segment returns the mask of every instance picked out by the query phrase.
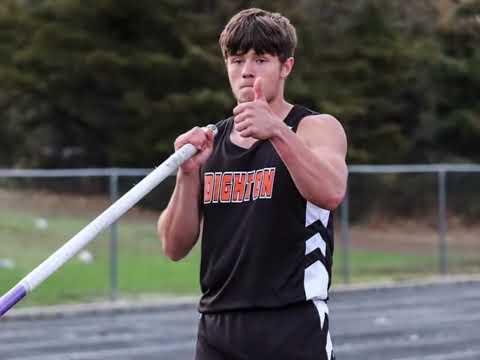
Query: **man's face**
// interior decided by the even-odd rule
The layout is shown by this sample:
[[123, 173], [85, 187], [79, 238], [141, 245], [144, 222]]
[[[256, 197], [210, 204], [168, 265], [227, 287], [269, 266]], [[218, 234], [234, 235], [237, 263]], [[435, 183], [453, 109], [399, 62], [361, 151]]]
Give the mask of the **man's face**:
[[253, 49], [242, 55], [229, 55], [226, 60], [227, 71], [233, 94], [239, 103], [254, 100], [254, 96], [253, 85], [256, 78], [262, 77], [262, 90], [268, 102], [272, 101], [279, 96], [283, 96], [283, 84], [290, 71], [293, 64], [293, 58], [288, 59], [283, 65], [277, 56], [266, 54], [257, 54]]

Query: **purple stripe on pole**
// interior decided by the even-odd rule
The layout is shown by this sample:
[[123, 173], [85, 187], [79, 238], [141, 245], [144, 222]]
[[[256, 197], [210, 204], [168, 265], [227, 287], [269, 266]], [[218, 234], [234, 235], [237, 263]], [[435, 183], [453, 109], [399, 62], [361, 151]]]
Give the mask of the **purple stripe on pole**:
[[11, 291], [0, 298], [0, 317], [2, 316], [17, 303], [26, 296], [27, 292], [25, 288], [23, 286], [19, 285]]

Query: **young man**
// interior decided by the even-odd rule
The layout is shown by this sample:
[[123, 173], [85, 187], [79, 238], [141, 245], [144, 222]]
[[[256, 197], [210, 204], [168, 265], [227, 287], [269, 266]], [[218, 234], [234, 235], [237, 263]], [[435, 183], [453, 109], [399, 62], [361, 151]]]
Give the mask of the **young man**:
[[168, 206], [159, 219], [158, 230], [165, 254], [173, 260], [183, 259], [196, 243], [202, 227], [201, 289], [203, 294], [198, 308], [202, 314], [199, 326], [196, 355], [197, 360], [238, 359], [330, 360], [334, 358], [329, 331], [328, 309], [326, 304], [330, 284], [333, 246], [332, 212], [340, 203], [346, 190], [347, 170], [345, 159], [347, 147], [345, 134], [339, 122], [330, 115], [321, 115], [301, 106], [288, 103], [284, 98], [285, 82], [293, 68], [296, 39], [295, 29], [284, 16], [257, 9], [248, 9], [236, 14], [226, 26], [220, 37], [220, 44], [225, 61], [231, 88], [238, 104], [233, 110], [233, 116], [217, 124], [218, 135], [195, 128], [178, 137], [174, 144], [177, 149], [186, 143], [193, 143], [200, 152], [179, 169], [175, 189]]

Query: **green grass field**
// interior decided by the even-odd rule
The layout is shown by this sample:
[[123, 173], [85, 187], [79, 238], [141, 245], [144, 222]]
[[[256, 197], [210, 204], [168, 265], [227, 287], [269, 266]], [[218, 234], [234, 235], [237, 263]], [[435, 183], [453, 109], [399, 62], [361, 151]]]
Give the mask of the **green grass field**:
[[[119, 224], [118, 265], [119, 292], [121, 296], [132, 296], [152, 294], [198, 294], [199, 251], [197, 246], [185, 260], [175, 263], [170, 261], [161, 255], [161, 246], [155, 235], [155, 221], [138, 220], [132, 221], [127, 219]], [[23, 212], [8, 210], [0, 210], [0, 259], [8, 258], [15, 261], [15, 269], [0, 269], [0, 294], [5, 292], [88, 223], [92, 218], [64, 215], [52, 216], [48, 218], [48, 229], [40, 230], [35, 224], [37, 216]], [[23, 301], [20, 306], [102, 300], [109, 297], [109, 233], [106, 232], [93, 241], [87, 249], [94, 255], [94, 261], [89, 264], [82, 263], [78, 258], [74, 258], [53, 275]], [[352, 250], [350, 253], [352, 282], [399, 280], [431, 274], [436, 271], [437, 260], [434, 255], [409, 254], [380, 251]], [[337, 246], [334, 261], [334, 285], [342, 282], [341, 272], [343, 267], [342, 250]]]

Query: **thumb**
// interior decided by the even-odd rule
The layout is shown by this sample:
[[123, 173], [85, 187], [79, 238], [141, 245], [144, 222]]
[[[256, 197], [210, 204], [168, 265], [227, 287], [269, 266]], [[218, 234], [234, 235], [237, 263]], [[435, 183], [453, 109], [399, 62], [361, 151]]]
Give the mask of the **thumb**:
[[261, 77], [257, 77], [255, 81], [253, 86], [255, 95], [254, 100], [262, 100], [266, 101], [266, 98], [263, 92], [262, 82], [262, 78]]

